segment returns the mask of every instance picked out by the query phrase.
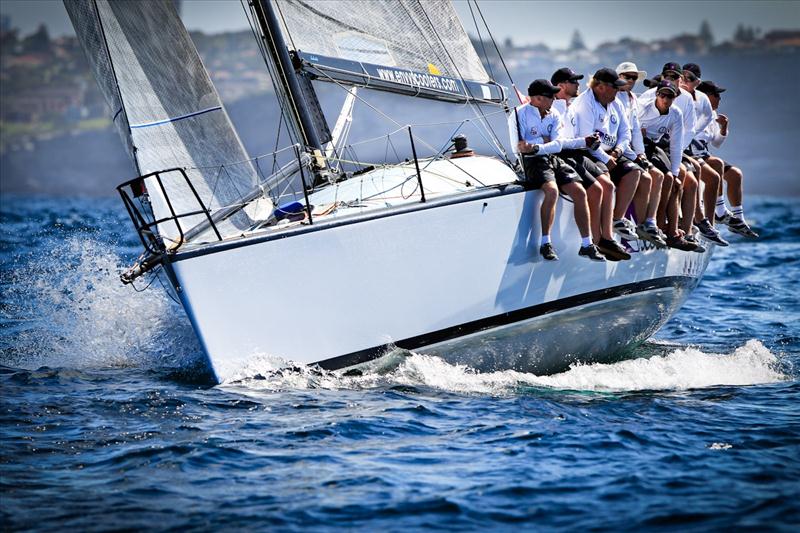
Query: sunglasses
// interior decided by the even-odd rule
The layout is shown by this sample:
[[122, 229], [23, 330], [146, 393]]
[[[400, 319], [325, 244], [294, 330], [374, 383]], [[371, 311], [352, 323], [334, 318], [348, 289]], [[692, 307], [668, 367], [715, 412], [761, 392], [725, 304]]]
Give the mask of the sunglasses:
[[634, 81], [638, 80], [638, 75], [636, 74], [622, 74], [620, 77], [626, 80], [630, 81]]
[[610, 87], [615, 91], [619, 91], [620, 89], [621, 88], [612, 83], [604, 82], [604, 84], [609, 86]]
[[667, 99], [672, 100], [676, 97], [675, 96], [674, 94], [670, 92], [660, 92], [656, 94], [658, 95], [656, 96], [661, 97]]
[[669, 80], [676, 81], [680, 79], [680, 75], [672, 73], [667, 73], [669, 74], [663, 74], [662, 77]]
[[564, 84], [565, 83], [567, 83], [577, 85], [579, 84], [579, 81], [577, 80], [565, 80]]
[[694, 82], [698, 80], [698, 78], [693, 74], [684, 74], [683, 77], [686, 81], [690, 82]]

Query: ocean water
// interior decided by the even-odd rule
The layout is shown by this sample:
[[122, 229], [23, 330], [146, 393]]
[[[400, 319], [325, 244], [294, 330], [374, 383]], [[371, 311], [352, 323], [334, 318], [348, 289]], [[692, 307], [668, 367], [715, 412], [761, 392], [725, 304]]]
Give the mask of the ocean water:
[[718, 250], [702, 283], [676, 317], [639, 350], [640, 358], [609, 365], [582, 365], [552, 377], [506, 372], [479, 374], [421, 353], [397, 353], [389, 364], [355, 377], [309, 369], [279, 370], [276, 361], [262, 360], [231, 382], [209, 387], [196, 339], [184, 314], [155, 281], [143, 294], [118, 283], [118, 273], [138, 255], [139, 245], [119, 201], [5, 197], [0, 206], [0, 519], [2, 530], [213, 529], [328, 530], [342, 528], [372, 531], [445, 530], [701, 530], [731, 528], [797, 531], [800, 513], [800, 199], [752, 198], [747, 213], [763, 237], [754, 242], [732, 237], [730, 247]]

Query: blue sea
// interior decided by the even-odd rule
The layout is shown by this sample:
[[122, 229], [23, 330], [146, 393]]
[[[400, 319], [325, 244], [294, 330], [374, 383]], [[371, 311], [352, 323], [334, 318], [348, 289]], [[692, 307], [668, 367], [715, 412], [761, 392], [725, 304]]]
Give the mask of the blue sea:
[[404, 531], [431, 530], [660, 530], [697, 531], [734, 529], [799, 531], [800, 509], [800, 198], [750, 198], [746, 214], [763, 236], [755, 242], [731, 236], [731, 246], [717, 250], [705, 278], [681, 311], [649, 342], [638, 349], [639, 358], [608, 365], [582, 365], [549, 377], [505, 371], [481, 375], [422, 353], [405, 353], [383, 370], [352, 376], [309, 369], [279, 370], [270, 362], [233, 382], [210, 387], [198, 345], [186, 316], [156, 281], [142, 293], [120, 284], [118, 276], [139, 254], [139, 243], [117, 199], [5, 198], [0, 203], [0, 527], [4, 530], [329, 530]]

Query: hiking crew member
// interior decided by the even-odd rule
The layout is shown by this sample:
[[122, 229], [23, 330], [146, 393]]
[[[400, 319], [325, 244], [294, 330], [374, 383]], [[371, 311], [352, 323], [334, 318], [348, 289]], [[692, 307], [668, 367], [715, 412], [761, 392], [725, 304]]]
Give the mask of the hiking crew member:
[[[705, 186], [702, 202], [702, 210], [698, 199], [698, 207], [695, 217], [695, 225], [704, 237], [722, 246], [729, 245], [721, 236], [713, 224], [716, 200], [721, 182], [720, 174], [704, 161], [695, 159], [699, 167], [699, 175]], [[703, 131], [713, 120], [713, 112], [711, 104], [708, 98], [704, 93], [695, 90], [700, 83], [701, 69], [696, 63], [688, 63], [683, 66], [680, 88], [691, 96], [696, 114], [696, 119], [689, 146], [685, 147], [687, 155], [691, 155], [691, 143], [696, 135]]]
[[709, 145], [717, 148], [721, 147], [727, 136], [729, 124], [727, 116], [717, 113], [722, 93], [727, 89], [718, 86], [712, 81], [703, 81], [697, 86], [697, 91], [706, 94], [712, 107], [713, 119], [703, 131], [698, 133], [692, 143], [692, 149], [695, 156], [703, 159], [722, 176], [727, 185], [727, 193], [732, 212], [726, 209], [721, 184], [716, 203], [715, 215], [717, 220], [727, 225], [730, 231], [751, 238], [759, 237], [745, 221], [743, 213], [743, 193], [742, 189], [743, 173], [739, 168], [735, 167], [719, 158], [710, 154]]
[[[590, 157], [599, 166], [608, 170], [611, 181], [617, 185], [616, 197], [612, 213], [603, 212], [602, 217], [613, 217], [613, 231], [629, 240], [637, 240], [635, 224], [624, 217], [635, 192], [641, 171], [639, 166], [622, 155], [626, 150], [630, 141], [630, 130], [624, 109], [616, 100], [617, 91], [625, 84], [612, 69], [602, 68], [595, 73], [588, 89], [575, 98], [569, 110], [570, 117], [574, 119], [573, 123], [576, 136], [588, 136], [598, 132], [602, 142], [597, 149], [589, 150]], [[617, 253], [622, 247], [610, 236], [602, 235], [597, 242], [598, 248], [608, 257]]]
[[[673, 103], [680, 91], [674, 82], [665, 79], [654, 86], [656, 98], [641, 103], [638, 116], [644, 137], [645, 153], [649, 161], [665, 175], [665, 181], [672, 184], [667, 200], [659, 211], [659, 220], [667, 234], [667, 246], [686, 251], [703, 251], [703, 249], [685, 240], [678, 227], [679, 215], [679, 203], [682, 199], [682, 184], [686, 170], [681, 165], [682, 152], [680, 140], [683, 136], [683, 118], [681, 112]], [[687, 209], [693, 210], [693, 199], [687, 201], [687, 197], [683, 197]], [[669, 149], [669, 156], [663, 149]]]
[[[559, 156], [571, 166], [581, 177], [588, 196], [592, 234], [595, 238], [605, 236], [609, 238], [613, 235], [610, 215], [605, 221], [601, 219], [601, 214], [605, 209], [609, 213], [613, 211], [614, 191], [614, 186], [606, 169], [602, 169], [589, 157], [586, 149], [587, 145], [584, 138], [575, 136], [572, 120], [568, 113], [568, 108], [571, 100], [578, 95], [579, 81], [585, 76], [576, 73], [566, 66], [554, 72], [551, 78], [551, 83], [560, 89], [556, 96], [552, 107], [561, 115], [564, 127], [563, 131], [566, 138], [575, 140], [565, 143]], [[595, 147], [599, 142], [599, 136], [597, 133], [588, 147]], [[593, 181], [597, 183], [599, 187], [588, 187]]]
[[554, 95], [560, 90], [542, 78], [531, 83], [528, 89], [530, 102], [515, 109], [508, 122], [511, 143], [515, 153], [521, 156], [527, 181], [535, 188], [541, 189], [544, 197], [540, 212], [542, 231], [539, 251], [545, 260], [556, 261], [558, 257], [551, 241], [550, 232], [554, 221], [556, 203], [559, 189], [570, 196], [574, 204], [574, 217], [582, 238], [579, 255], [595, 261], [605, 261], [592, 242], [586, 191], [581, 184], [581, 179], [574, 169], [556, 155], [560, 152], [565, 138], [562, 133], [563, 125], [560, 113], [551, 109]]
[[[639, 181], [633, 200], [635, 217], [639, 223], [636, 228], [637, 235], [641, 238], [652, 242], [659, 247], [666, 246], [665, 237], [658, 228], [656, 222], [656, 215], [662, 193], [664, 174], [649, 162], [645, 154], [643, 139], [638, 117], [638, 99], [632, 90], [637, 81], [646, 79], [646, 72], [638, 70], [637, 66], [631, 62], [624, 62], [617, 66], [616, 71], [625, 84], [617, 94], [617, 100], [626, 111], [631, 134], [631, 141], [628, 148], [622, 155], [633, 161], [640, 167], [642, 172]], [[670, 183], [668, 187], [663, 187], [668, 196]]]

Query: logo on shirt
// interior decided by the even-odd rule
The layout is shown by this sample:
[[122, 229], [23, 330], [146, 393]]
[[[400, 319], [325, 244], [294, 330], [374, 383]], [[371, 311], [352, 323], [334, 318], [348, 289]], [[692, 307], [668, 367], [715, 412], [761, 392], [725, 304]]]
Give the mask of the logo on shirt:
[[552, 133], [553, 125], [554, 124], [549, 124], [547, 128], [548, 133]]
[[663, 126], [662, 126], [658, 128], [658, 133], [665, 134], [663, 133], [667, 133], [668, 129], [667, 127]]
[[530, 132], [533, 137], [534, 135], [534, 137], [538, 135], [538, 131], [535, 127], [531, 127], [531, 128]]
[[617, 119], [616, 115], [611, 114], [610, 120], [612, 124], [616, 124], [617, 123]]

